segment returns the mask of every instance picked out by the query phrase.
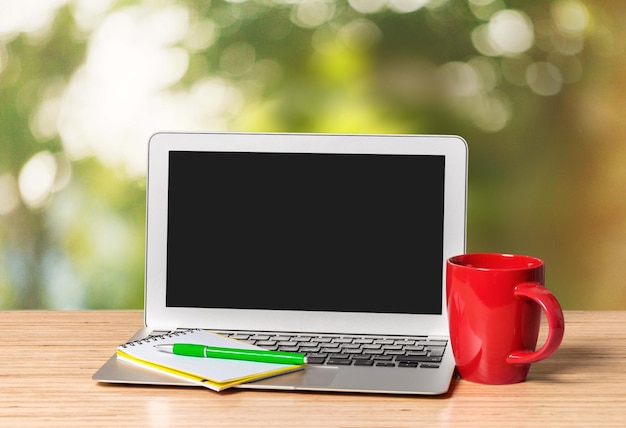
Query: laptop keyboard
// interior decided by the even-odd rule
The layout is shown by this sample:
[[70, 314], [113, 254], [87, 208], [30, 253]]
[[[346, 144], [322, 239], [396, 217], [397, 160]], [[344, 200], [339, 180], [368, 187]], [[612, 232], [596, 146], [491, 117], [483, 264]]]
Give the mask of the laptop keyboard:
[[349, 365], [360, 366], [422, 368], [438, 368], [447, 345], [447, 340], [434, 340], [424, 336], [412, 337], [357, 335], [334, 335], [300, 334], [269, 332], [213, 331], [237, 340], [244, 341], [269, 350], [305, 353], [309, 364], [344, 366]]

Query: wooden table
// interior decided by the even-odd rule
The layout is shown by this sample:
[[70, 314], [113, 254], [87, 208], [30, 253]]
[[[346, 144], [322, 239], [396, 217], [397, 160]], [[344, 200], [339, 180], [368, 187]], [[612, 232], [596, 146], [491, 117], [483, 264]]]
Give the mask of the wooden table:
[[253, 427], [272, 426], [295, 427], [388, 427], [445, 426], [468, 427], [560, 426], [567, 427], [626, 426], [626, 312], [566, 312], [566, 334], [560, 349], [549, 359], [533, 365], [527, 382], [505, 386], [487, 386], [456, 379], [448, 395], [436, 397], [422, 397], [231, 390], [218, 393], [202, 388], [157, 387], [98, 384], [91, 379], [92, 375], [143, 322], [141, 311], [0, 311], [0, 332], [3, 342], [0, 348], [0, 427], [170, 426]]

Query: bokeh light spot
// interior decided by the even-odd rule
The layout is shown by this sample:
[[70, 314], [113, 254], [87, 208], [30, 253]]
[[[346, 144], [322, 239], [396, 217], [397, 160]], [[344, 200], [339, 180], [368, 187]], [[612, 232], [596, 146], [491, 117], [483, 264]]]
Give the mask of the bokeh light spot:
[[335, 4], [333, 3], [322, 0], [304, 0], [296, 4], [292, 18], [292, 22], [300, 27], [309, 28], [315, 28], [327, 22], [333, 15], [335, 11]]
[[566, 35], [579, 34], [585, 31], [589, 25], [590, 17], [586, 6], [581, 2], [577, 0], [559, 0], [551, 3], [551, 11], [552, 17], [556, 26], [560, 32]]
[[534, 44], [533, 24], [529, 17], [523, 12], [509, 9], [497, 12], [491, 18], [488, 24], [488, 34], [493, 46], [497, 48], [500, 54], [504, 55], [511, 54], [518, 54], [524, 52], [530, 48]]
[[34, 155], [23, 167], [19, 175], [18, 184], [19, 182], [19, 188], [22, 198], [26, 205], [33, 209], [38, 209], [44, 207], [53, 189], [54, 184], [57, 171], [57, 165], [54, 157], [49, 151], [43, 151]]
[[380, 11], [387, 5], [387, 0], [348, 0], [351, 7], [356, 11], [360, 13], [366, 14], [375, 13]]
[[556, 66], [547, 62], [537, 62], [532, 64], [527, 68], [526, 73], [527, 82], [530, 88], [536, 93], [543, 96], [551, 96], [560, 92], [563, 84], [562, 74]]

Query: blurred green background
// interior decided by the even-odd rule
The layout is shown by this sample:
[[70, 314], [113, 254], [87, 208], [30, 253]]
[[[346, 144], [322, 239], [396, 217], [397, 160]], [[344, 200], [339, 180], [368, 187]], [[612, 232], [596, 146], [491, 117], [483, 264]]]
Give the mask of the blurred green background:
[[547, 283], [566, 309], [626, 309], [626, 2], [611, 0], [237, 0], [185, 1], [163, 0], [0, 0], [0, 308], [143, 308], [145, 177], [147, 141], [155, 131], [235, 131], [459, 134], [470, 146], [468, 251], [500, 251], [534, 255], [546, 261]]

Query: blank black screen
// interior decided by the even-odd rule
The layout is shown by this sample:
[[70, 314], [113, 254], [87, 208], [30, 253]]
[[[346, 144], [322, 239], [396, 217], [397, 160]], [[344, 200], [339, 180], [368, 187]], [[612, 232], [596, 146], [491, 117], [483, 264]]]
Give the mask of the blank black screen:
[[195, 307], [440, 314], [443, 251], [444, 156], [345, 154], [194, 152], [170, 152], [169, 174], [167, 276], [166, 305], [172, 307]]

